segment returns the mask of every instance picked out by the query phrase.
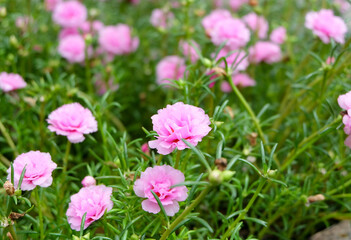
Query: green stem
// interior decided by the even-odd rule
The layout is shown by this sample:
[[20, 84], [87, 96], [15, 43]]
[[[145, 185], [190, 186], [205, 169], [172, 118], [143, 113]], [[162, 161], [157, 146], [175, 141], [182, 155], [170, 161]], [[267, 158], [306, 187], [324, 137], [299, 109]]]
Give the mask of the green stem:
[[226, 232], [222, 235], [221, 240], [224, 240], [229, 237], [232, 233], [232, 232], [240, 221], [244, 218], [246, 214], [249, 210], [256, 199], [261, 190], [264, 185], [266, 181], [267, 180], [261, 180], [261, 181], [255, 192], [253, 196], [250, 200], [247, 206], [246, 206], [244, 210], [238, 217], [228, 228]]
[[68, 139], [67, 142], [65, 154], [63, 161], [63, 173], [66, 174], [68, 164], [68, 160], [71, 146], [71, 143]]
[[[337, 192], [344, 189], [350, 185], [351, 185], [351, 179], [349, 180], [343, 184], [336, 188], [328, 192], [327, 191], [327, 195], [332, 195]], [[347, 179], [346, 177], [345, 179]]]
[[13, 224], [10, 224], [8, 227], [8, 229], [13, 239], [14, 240], [18, 240], [18, 238], [13, 226]]
[[202, 191], [200, 195], [187, 207], [185, 209], [172, 223], [169, 227], [163, 234], [160, 239], [161, 240], [166, 240], [176, 226], [193, 210], [206, 196], [210, 190], [210, 185], [203, 190]]
[[17, 155], [18, 157], [18, 153], [15, 145], [11, 137], [7, 131], [1, 120], [0, 121], [0, 130], [5, 138], [7, 142], [13, 151], [16, 157]]
[[35, 195], [38, 209], [39, 221], [40, 240], [43, 240], [44, 239], [44, 235], [43, 218], [41, 204], [41, 200], [39, 194], [39, 187], [36, 187], [35, 191]]
[[176, 160], [174, 168], [177, 169], [179, 168], [179, 164], [181, 155], [181, 151], [179, 150], [177, 150]]
[[[239, 99], [242, 104], [250, 116], [253, 121], [253, 122], [262, 141], [265, 147], [268, 152], [271, 152], [271, 148], [270, 148], [262, 130], [258, 119], [248, 103], [237, 87], [235, 85], [232, 80], [232, 78], [230, 74], [227, 74], [227, 79], [231, 87], [236, 95]], [[274, 160], [278, 167], [280, 167], [280, 164], [277, 158], [275, 157], [274, 156]]]

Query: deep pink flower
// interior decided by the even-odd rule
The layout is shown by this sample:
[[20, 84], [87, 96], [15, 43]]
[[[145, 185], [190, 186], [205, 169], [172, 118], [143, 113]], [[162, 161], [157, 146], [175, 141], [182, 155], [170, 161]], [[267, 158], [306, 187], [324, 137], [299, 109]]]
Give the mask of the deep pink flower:
[[277, 62], [281, 60], [282, 56], [280, 46], [274, 43], [266, 41], [259, 41], [253, 46], [249, 48], [249, 58], [251, 62], [256, 63], [265, 62], [269, 64]]
[[160, 208], [158, 204], [151, 191], [151, 190], [157, 195], [160, 200], [165, 211], [168, 216], [174, 216], [179, 210], [179, 201], [185, 201], [188, 195], [187, 193], [188, 189], [184, 186], [180, 186], [172, 188], [170, 186], [184, 182], [185, 178], [183, 173], [181, 171], [177, 170], [172, 167], [167, 165], [162, 166], [148, 167], [145, 171], [141, 173], [140, 179], [136, 180], [134, 186], [134, 191], [137, 196], [147, 199], [142, 202], [142, 207], [145, 211], [156, 214], [156, 213], [160, 212]]
[[129, 26], [124, 24], [119, 24], [115, 26], [107, 26], [100, 30], [99, 37], [99, 43], [102, 48], [109, 53], [116, 55], [128, 54], [135, 51], [139, 44], [139, 39], [136, 37], [132, 38], [131, 30]]
[[47, 11], [53, 11], [57, 4], [63, 1], [61, 0], [45, 0], [45, 7]]
[[[188, 59], [190, 59], [191, 62], [194, 63], [199, 59], [199, 56], [192, 45], [185, 41], [180, 41], [179, 46], [180, 44], [180, 48], [184, 56]], [[193, 40], [191, 40], [191, 42], [200, 52], [200, 46]]]
[[214, 44], [218, 46], [222, 44], [223, 43], [231, 50], [235, 50], [245, 46], [249, 41], [250, 39], [250, 32], [246, 27], [244, 23], [240, 20], [238, 19], [230, 18], [221, 21], [216, 24], [214, 29], [210, 33], [211, 39]]
[[[234, 72], [244, 71], [249, 66], [249, 62], [245, 52], [243, 51], [233, 51], [235, 52], [227, 51], [229, 50], [222, 48], [224, 49], [221, 49], [216, 58], [216, 60], [217, 62], [220, 58], [225, 57], [229, 68], [233, 67], [235, 69]], [[224, 68], [225, 68], [225, 64], [224, 61], [221, 61], [220, 65], [218, 65]]]
[[[254, 80], [248, 75], [244, 73], [239, 73], [232, 76], [232, 80], [235, 85], [240, 87], [244, 87], [255, 86], [256, 84], [255, 80]], [[222, 92], [226, 92], [227, 93], [232, 91], [232, 89], [230, 85], [227, 81], [223, 81], [221, 84], [221, 88]]]
[[313, 31], [313, 34], [318, 36], [325, 44], [329, 43], [332, 38], [337, 42], [343, 44], [344, 42], [345, 35], [347, 31], [347, 27], [343, 19], [337, 16], [334, 16], [333, 10], [323, 9], [318, 12], [311, 12], [307, 13], [306, 17], [305, 26]]
[[250, 29], [256, 33], [260, 39], [263, 39], [267, 37], [267, 34], [269, 26], [267, 21], [266, 20], [263, 16], [259, 16], [255, 13], [249, 13], [243, 17], [243, 21], [248, 25]]
[[86, 178], [85, 176], [81, 183], [83, 186], [83, 187], [87, 187], [96, 185], [96, 181], [94, 177], [90, 176], [86, 176]]
[[61, 56], [70, 62], [74, 63], [75, 62], [83, 62], [85, 58], [85, 41], [83, 37], [79, 35], [69, 35], [60, 40], [58, 48], [58, 51]]
[[78, 231], [80, 230], [81, 222], [84, 214], [87, 213], [85, 218], [84, 229], [85, 229], [91, 224], [95, 221], [99, 219], [104, 215], [105, 211], [111, 210], [113, 206], [113, 202], [111, 200], [112, 192], [112, 188], [104, 185], [92, 185], [94, 186], [85, 187], [81, 188], [79, 192], [71, 196], [69, 206], [66, 213], [69, 223], [72, 229]]
[[159, 28], [166, 29], [171, 27], [173, 23], [174, 19], [174, 15], [172, 12], [168, 11], [167, 12], [161, 9], [154, 9], [151, 14], [150, 21], [153, 26], [157, 28]]
[[94, 117], [89, 109], [85, 108], [78, 103], [70, 103], [72, 104], [67, 104], [60, 107], [51, 113], [46, 121], [50, 124], [48, 127], [51, 132], [55, 132], [59, 135], [67, 136], [68, 140], [73, 143], [77, 143], [81, 142], [85, 140], [84, 134], [92, 133], [97, 131], [97, 123]]
[[283, 27], [279, 27], [275, 29], [274, 29], [271, 34], [270, 36], [270, 40], [275, 43], [278, 44], [283, 44], [286, 40], [286, 29]]
[[[33, 190], [36, 186], [47, 187], [51, 185], [53, 180], [52, 175], [53, 170], [58, 166], [52, 161], [49, 153], [43, 153], [39, 151], [31, 151], [26, 153], [21, 154], [15, 159], [13, 163], [14, 173], [14, 187], [19, 188], [26, 191]], [[18, 186], [20, 177], [25, 166], [26, 169], [21, 186]], [[11, 166], [7, 171], [8, 173], [7, 180], [11, 181]]]
[[87, 10], [85, 6], [81, 3], [77, 1], [73, 0], [71, 1], [67, 1], [58, 3], [55, 8], [53, 14], [53, 21], [63, 27], [78, 27], [86, 21], [87, 17]]
[[239, 10], [239, 9], [242, 5], [250, 3], [249, 2], [249, 0], [229, 0], [229, 5], [231, 8], [232, 9], [235, 11]]
[[345, 94], [340, 95], [338, 98], [338, 102], [339, 106], [345, 110], [351, 110], [351, 91], [350, 91]]
[[14, 91], [12, 90], [20, 89], [26, 87], [27, 84], [26, 83], [20, 75], [13, 73], [0, 72], [0, 89], [1, 89], [5, 92]]
[[159, 84], [161, 84], [170, 83], [169, 79], [173, 80], [177, 80], [183, 77], [186, 68], [184, 59], [181, 58], [177, 56], [168, 56], [164, 58], [157, 64], [156, 68], [157, 82]]
[[209, 14], [210, 15], [205, 16], [202, 21], [202, 24], [207, 34], [210, 34], [211, 32], [215, 27], [217, 23], [223, 20], [227, 19], [231, 19], [231, 13], [227, 10], [221, 9], [217, 9], [213, 11]]
[[150, 151], [149, 147], [147, 143], [144, 143], [141, 147], [142, 152], [146, 153], [144, 154], [149, 154], [150, 152]]
[[183, 138], [194, 146], [196, 146], [210, 131], [212, 127], [208, 127], [211, 123], [208, 116], [203, 109], [190, 105], [179, 102], [172, 105], [167, 105], [166, 108], [158, 110], [157, 114], [152, 116], [153, 130], [157, 132], [157, 140], [149, 141], [149, 148], [156, 148], [159, 154], [167, 155], [175, 149], [182, 150], [189, 147], [182, 141]]

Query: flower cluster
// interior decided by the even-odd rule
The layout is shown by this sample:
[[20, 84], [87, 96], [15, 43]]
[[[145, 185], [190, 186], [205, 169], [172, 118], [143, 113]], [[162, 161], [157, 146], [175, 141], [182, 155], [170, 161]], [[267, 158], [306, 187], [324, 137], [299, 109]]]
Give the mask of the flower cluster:
[[343, 112], [343, 119], [342, 119], [344, 126], [344, 131], [348, 136], [345, 141], [344, 144], [350, 148], [351, 148], [351, 91], [348, 92], [348, 93], [341, 95], [338, 98], [338, 103], [341, 108], [345, 110], [345, 112]]

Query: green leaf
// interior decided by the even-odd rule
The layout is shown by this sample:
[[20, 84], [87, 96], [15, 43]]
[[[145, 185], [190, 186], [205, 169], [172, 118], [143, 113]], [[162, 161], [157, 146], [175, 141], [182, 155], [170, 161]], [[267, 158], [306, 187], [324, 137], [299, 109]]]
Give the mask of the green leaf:
[[170, 188], [172, 188], [180, 186], [186, 186], [201, 185], [209, 185], [209, 182], [205, 181], [187, 181], [177, 184], [171, 186]]
[[83, 235], [85, 222], [86, 217], [87, 213], [86, 211], [83, 216], [81, 221], [80, 232], [80, 239]]
[[150, 190], [157, 202], [167, 222], [169, 222], [169, 219], [162, 204], [160, 200], [156, 194], [153, 190]]
[[209, 170], [210, 172], [211, 168], [206, 159], [205, 160], [205, 156], [196, 148], [190, 143], [184, 139], [181, 140], [191, 149], [191, 150], [195, 152], [195, 153], [199, 158], [199, 159], [207, 169], [208, 170]]
[[22, 188], [21, 187], [22, 182], [25, 174], [26, 169], [26, 165], [28, 164], [26, 164], [23, 169], [21, 173], [18, 185], [18, 189]]

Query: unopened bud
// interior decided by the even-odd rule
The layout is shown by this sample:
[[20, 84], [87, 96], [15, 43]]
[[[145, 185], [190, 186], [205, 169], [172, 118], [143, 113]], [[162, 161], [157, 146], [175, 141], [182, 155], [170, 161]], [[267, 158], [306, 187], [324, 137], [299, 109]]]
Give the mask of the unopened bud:
[[277, 171], [277, 169], [273, 170], [269, 170], [267, 171], [267, 175], [271, 177], [275, 175]]
[[86, 45], [91, 45], [93, 40], [92, 35], [90, 34], [85, 34], [84, 38], [85, 40]]
[[0, 17], [6, 17], [7, 13], [7, 11], [6, 7], [0, 7]]
[[89, 11], [89, 13], [90, 17], [94, 19], [99, 16], [99, 10], [95, 8], [91, 8]]
[[20, 189], [16, 189], [14, 195], [17, 196], [21, 196], [22, 194], [22, 190]]
[[18, 40], [17, 39], [14, 35], [11, 35], [9, 41], [12, 46], [16, 48], [18, 48], [19, 44]]
[[222, 183], [223, 179], [222, 172], [220, 170], [216, 169], [212, 171], [211, 170], [209, 177], [209, 181], [213, 184], [217, 185], [221, 183]]
[[235, 171], [226, 170], [222, 172], [222, 176], [224, 181], [228, 181], [232, 179], [231, 178], [235, 175]]
[[202, 64], [207, 68], [212, 68], [213, 64], [211, 60], [207, 58], [203, 58], [202, 60]]
[[96, 181], [94, 177], [90, 176], [86, 176], [82, 181], [81, 184], [82, 182], [83, 187], [87, 187], [96, 185]]
[[3, 186], [7, 194], [10, 196], [14, 195], [15, 191], [13, 184], [9, 181], [6, 181]]

